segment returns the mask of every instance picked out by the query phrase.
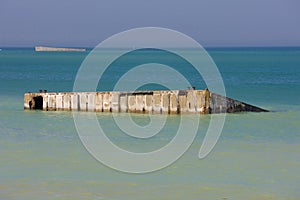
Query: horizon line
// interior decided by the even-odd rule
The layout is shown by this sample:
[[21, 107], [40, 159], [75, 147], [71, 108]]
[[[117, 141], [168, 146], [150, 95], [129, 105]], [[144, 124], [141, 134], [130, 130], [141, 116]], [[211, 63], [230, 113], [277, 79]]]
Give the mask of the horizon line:
[[[256, 46], [248, 45], [240, 45], [242, 46], [230, 45], [202, 45], [203, 48], [300, 48], [300, 45], [285, 45], [272, 46], [270, 45], [254, 45]], [[72, 46], [65, 45], [67, 46], [55, 45], [33, 45], [35, 46], [27, 45], [22, 45], [18, 46], [14, 45], [10, 46], [1, 46], [0, 44], [0, 48], [34, 48], [37, 46], [41, 46], [59, 48], [83, 48], [92, 49], [96, 47], [97, 46], [76, 46], [70, 45]], [[121, 48], [125, 48], [124, 47], [113, 47], [113, 49]], [[188, 47], [172, 47], [175, 48], [190, 48]]]

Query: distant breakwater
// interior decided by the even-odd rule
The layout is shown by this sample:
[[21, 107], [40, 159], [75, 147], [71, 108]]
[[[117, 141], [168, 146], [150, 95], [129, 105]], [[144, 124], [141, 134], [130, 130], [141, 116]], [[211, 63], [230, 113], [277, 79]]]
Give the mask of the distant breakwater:
[[35, 51], [49, 51], [47, 52], [51, 51], [66, 52], [85, 52], [86, 50], [87, 49], [79, 48], [66, 48], [54, 47], [50, 47], [36, 46], [35, 49]]

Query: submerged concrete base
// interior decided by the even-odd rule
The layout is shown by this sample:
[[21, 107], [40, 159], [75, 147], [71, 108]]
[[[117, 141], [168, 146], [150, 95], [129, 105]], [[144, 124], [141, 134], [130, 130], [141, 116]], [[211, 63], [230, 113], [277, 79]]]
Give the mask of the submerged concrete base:
[[250, 112], [268, 112], [267, 110], [254, 106], [232, 99], [213, 93], [206, 89], [207, 90], [183, 90], [161, 91], [146, 91], [124, 92], [76, 92], [54, 93], [24, 93], [24, 109], [35, 110], [33, 109], [47, 110], [64, 110], [68, 111], [72, 110], [77, 111], [106, 112], [122, 112], [145, 113], [179, 114], [188, 113], [212, 114], [217, 113], [229, 113], [249, 111]]

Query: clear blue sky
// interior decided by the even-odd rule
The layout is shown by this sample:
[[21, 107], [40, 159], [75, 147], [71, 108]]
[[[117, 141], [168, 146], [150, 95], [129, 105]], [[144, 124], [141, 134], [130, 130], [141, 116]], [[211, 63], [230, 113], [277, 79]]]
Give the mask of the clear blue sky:
[[107, 1], [97, 0], [0, 0], [0, 46], [30, 46], [41, 45], [64, 46], [94, 46], [111, 35], [131, 28], [149, 26], [154, 26], [175, 29], [192, 37], [204, 46], [300, 46], [300, 0], [180, 0], [111, 0]]

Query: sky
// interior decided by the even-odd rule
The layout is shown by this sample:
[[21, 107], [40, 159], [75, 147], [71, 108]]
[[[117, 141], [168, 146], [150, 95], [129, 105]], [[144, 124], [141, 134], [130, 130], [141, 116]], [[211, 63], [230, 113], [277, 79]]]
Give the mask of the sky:
[[163, 27], [179, 31], [193, 38], [205, 47], [264, 46], [300, 46], [300, 0], [294, 0], [150, 0], [111, 0], [107, 1], [102, 0], [0, 0], [0, 47], [21, 47], [42, 45], [47, 46], [92, 47], [114, 34], [130, 29], [140, 27]]

